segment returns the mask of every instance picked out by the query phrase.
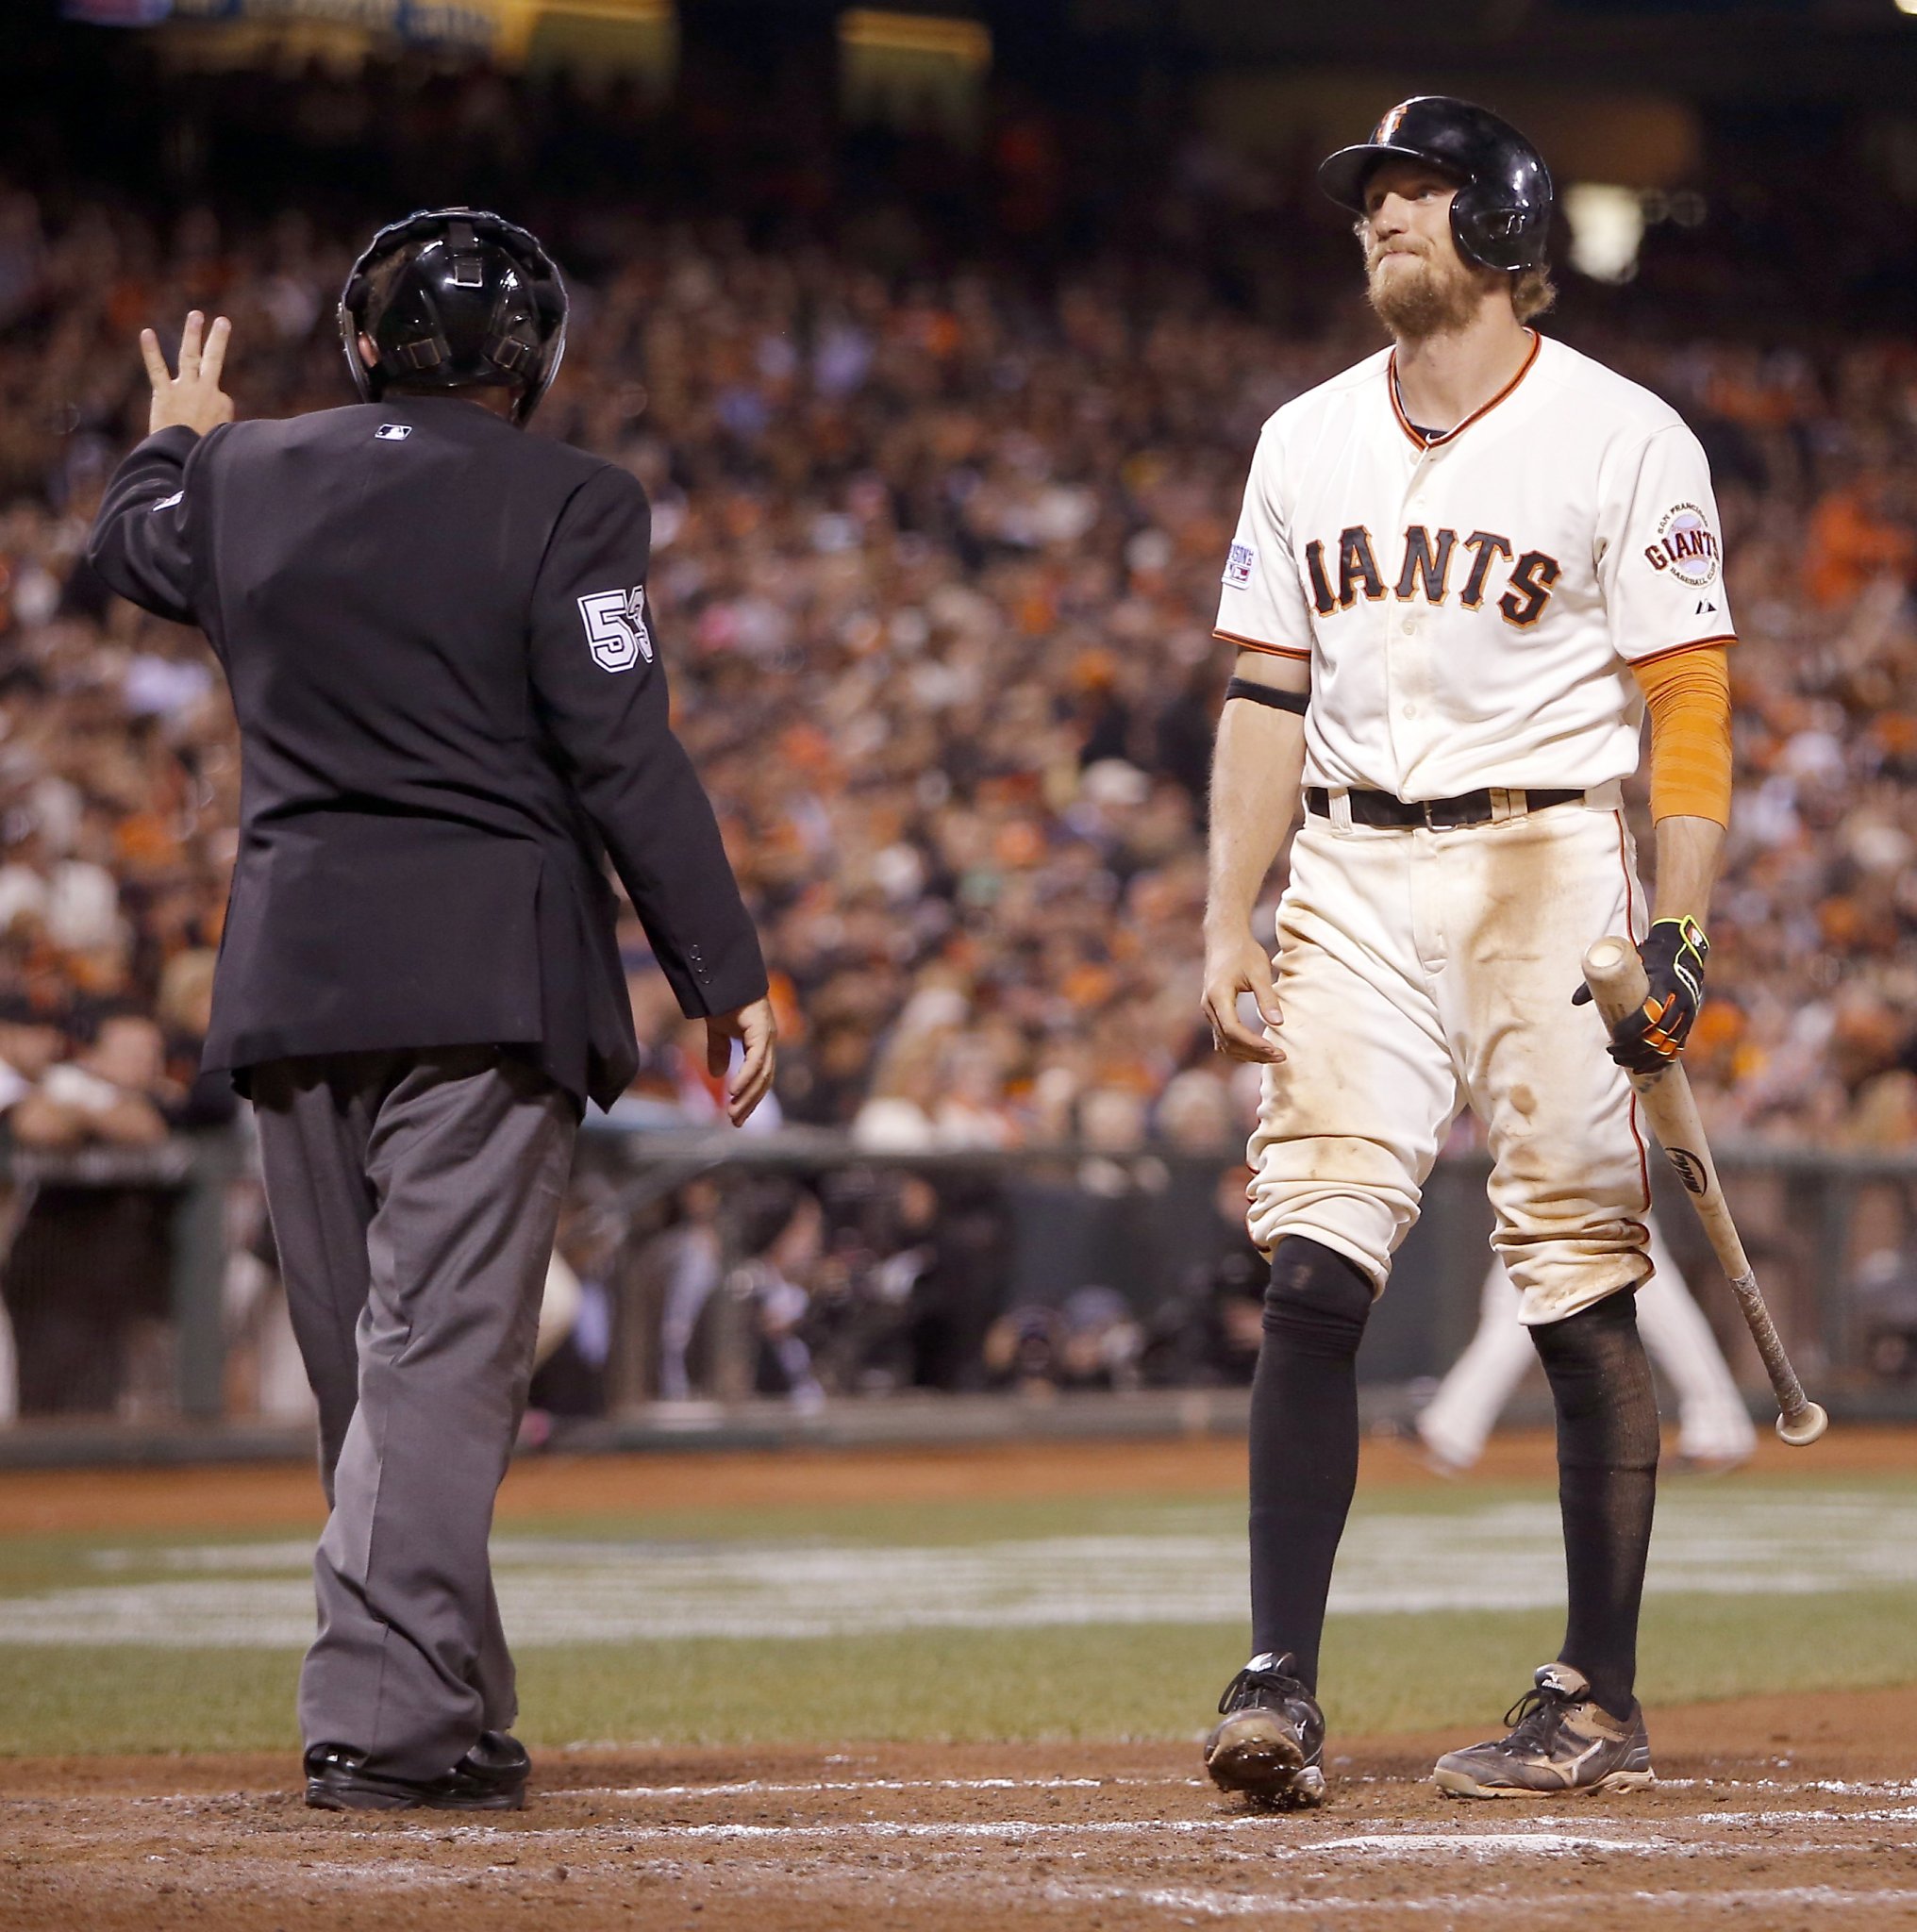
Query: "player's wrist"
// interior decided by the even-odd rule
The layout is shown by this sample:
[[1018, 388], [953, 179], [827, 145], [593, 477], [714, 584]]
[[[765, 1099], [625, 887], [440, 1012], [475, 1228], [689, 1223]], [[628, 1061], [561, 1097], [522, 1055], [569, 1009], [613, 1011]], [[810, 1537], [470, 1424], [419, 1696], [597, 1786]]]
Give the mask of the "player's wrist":
[[1250, 970], [1254, 961], [1269, 961], [1270, 952], [1248, 933], [1206, 941], [1204, 952], [1205, 977], [1209, 981], [1224, 974], [1241, 976]]
[[1203, 944], [1208, 954], [1238, 948], [1257, 942], [1252, 930], [1253, 907], [1248, 904], [1243, 907], [1208, 913], [1201, 929]]
[[1689, 946], [1701, 957], [1709, 954], [1709, 942], [1701, 920], [1690, 913], [1678, 914], [1659, 914], [1652, 923], [1651, 933], [1656, 934], [1661, 928], [1674, 928], [1673, 936], [1679, 946]]

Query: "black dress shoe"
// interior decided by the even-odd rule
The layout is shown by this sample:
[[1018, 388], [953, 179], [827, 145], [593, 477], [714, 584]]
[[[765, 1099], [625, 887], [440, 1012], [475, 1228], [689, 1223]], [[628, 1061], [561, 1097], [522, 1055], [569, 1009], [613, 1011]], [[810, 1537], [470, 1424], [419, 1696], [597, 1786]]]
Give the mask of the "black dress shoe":
[[430, 1780], [412, 1780], [368, 1769], [364, 1754], [349, 1746], [325, 1743], [309, 1746], [304, 1757], [307, 1806], [327, 1810], [425, 1808], [465, 1810], [523, 1809], [530, 1762], [524, 1746], [508, 1733], [489, 1731], [448, 1773]]

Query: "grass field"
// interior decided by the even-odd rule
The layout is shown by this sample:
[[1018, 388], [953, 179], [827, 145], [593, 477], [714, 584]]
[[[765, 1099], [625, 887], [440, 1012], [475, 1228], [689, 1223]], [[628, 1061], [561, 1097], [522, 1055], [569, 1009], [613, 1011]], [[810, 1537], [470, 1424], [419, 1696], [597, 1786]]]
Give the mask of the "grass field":
[[[767, 1505], [763, 1500], [524, 1514], [504, 1522], [497, 1542], [502, 1601], [521, 1658], [524, 1735], [538, 1745], [1194, 1737], [1244, 1647], [1241, 1505], [1233, 1494], [1127, 1493], [1121, 1451], [1106, 1493]], [[16, 1756], [294, 1748], [292, 1688], [308, 1618], [309, 1520], [223, 1529], [45, 1531], [0, 1538], [0, 1753]], [[1917, 1478], [1893, 1470], [1821, 1473], [1801, 1464], [1709, 1483], [1667, 1483], [1650, 1581], [1642, 1691], [1652, 1706], [1766, 1691], [1917, 1683]], [[1562, 1591], [1554, 1499], [1542, 1474], [1529, 1480], [1439, 1487], [1423, 1480], [1368, 1480], [1343, 1553], [1325, 1666], [1325, 1699], [1337, 1733], [1488, 1727], [1558, 1645]]]

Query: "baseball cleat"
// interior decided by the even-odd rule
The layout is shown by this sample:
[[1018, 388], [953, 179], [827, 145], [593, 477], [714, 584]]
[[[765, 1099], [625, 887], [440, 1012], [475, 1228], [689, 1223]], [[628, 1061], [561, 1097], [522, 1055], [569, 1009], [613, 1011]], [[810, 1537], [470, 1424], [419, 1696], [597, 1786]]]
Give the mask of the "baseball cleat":
[[1643, 1710], [1634, 1700], [1628, 1719], [1615, 1720], [1592, 1699], [1588, 1680], [1573, 1667], [1559, 1662], [1537, 1670], [1534, 1687], [1506, 1715], [1509, 1736], [1442, 1755], [1434, 1768], [1434, 1782], [1441, 1791], [1459, 1797], [1491, 1798], [1560, 1795], [1570, 1791], [1635, 1790], [1654, 1784]]
[[1314, 1697], [1296, 1676], [1294, 1656], [1264, 1653], [1253, 1658], [1230, 1682], [1219, 1703], [1221, 1719], [1205, 1742], [1205, 1765], [1213, 1781], [1224, 1790], [1241, 1793], [1262, 1805], [1290, 1808], [1309, 1808], [1324, 1803], [1325, 1784], [1322, 1764], [1325, 1720]]

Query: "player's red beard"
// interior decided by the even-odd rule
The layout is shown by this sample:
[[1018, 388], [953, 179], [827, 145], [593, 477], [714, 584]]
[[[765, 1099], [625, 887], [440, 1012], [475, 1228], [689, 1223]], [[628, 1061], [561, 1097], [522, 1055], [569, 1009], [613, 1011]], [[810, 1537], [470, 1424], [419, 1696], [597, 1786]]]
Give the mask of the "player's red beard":
[[[1403, 242], [1381, 244], [1366, 241], [1368, 298], [1375, 313], [1396, 338], [1418, 340], [1461, 331], [1476, 317], [1484, 293], [1484, 274], [1459, 260], [1441, 261], [1420, 250], [1408, 250]], [[1388, 253], [1399, 258], [1391, 269], [1380, 272]]]

